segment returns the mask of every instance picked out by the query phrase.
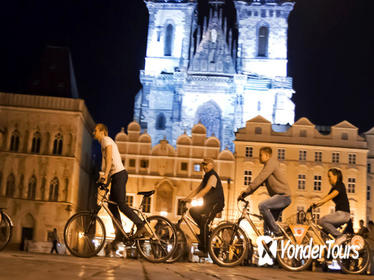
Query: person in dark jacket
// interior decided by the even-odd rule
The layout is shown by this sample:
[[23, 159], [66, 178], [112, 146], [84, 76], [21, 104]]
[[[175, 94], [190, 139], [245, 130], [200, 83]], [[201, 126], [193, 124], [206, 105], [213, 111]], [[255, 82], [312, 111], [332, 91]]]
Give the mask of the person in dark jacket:
[[189, 212], [191, 216], [195, 221], [198, 225], [200, 229], [199, 239], [199, 251], [198, 255], [202, 257], [207, 256], [207, 250], [206, 245], [208, 237], [208, 224], [213, 220], [217, 213], [221, 212], [224, 207], [224, 194], [221, 181], [219, 176], [214, 168], [215, 166], [213, 159], [209, 158], [204, 159], [201, 165], [205, 173], [202, 181], [198, 188], [192, 191], [184, 200], [188, 202], [194, 199], [203, 199], [203, 205], [199, 206], [191, 207]]
[[268, 191], [270, 198], [263, 201], [259, 204], [259, 210], [264, 218], [264, 233], [271, 231], [276, 235], [280, 235], [282, 234], [280, 229], [275, 222], [281, 214], [284, 209], [291, 203], [290, 190], [287, 180], [284, 173], [280, 168], [279, 162], [274, 155], [272, 157], [272, 149], [269, 147], [261, 147], [259, 154], [260, 163], [265, 164], [262, 170], [248, 187], [248, 188], [239, 195], [238, 200], [243, 199], [254, 192], [255, 192], [264, 182]]
[[53, 245], [51, 251], [50, 250], [51, 255], [55, 250], [56, 254], [59, 254], [58, 251], [57, 247], [58, 243], [58, 237], [56, 228], [54, 228], [52, 234], [52, 241]]

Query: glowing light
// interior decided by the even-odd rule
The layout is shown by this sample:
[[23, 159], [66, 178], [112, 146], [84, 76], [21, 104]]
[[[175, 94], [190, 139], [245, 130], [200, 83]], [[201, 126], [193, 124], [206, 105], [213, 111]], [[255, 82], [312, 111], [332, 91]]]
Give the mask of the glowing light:
[[79, 232], [78, 235], [79, 238], [83, 238], [85, 234], [83, 233], [85, 232]]
[[192, 207], [201, 206], [204, 204], [203, 198], [198, 198], [200, 199], [194, 199], [191, 201], [191, 205]]
[[166, 211], [162, 211], [161, 210], [160, 215], [166, 217], [168, 214], [168, 212]]

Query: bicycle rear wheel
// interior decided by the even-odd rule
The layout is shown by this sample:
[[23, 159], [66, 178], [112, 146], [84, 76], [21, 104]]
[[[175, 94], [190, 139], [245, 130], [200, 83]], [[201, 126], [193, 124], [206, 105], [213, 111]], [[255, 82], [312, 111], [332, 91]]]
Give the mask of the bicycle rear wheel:
[[148, 224], [144, 225], [151, 234], [152, 232], [152, 236], [141, 238], [136, 240], [136, 246], [138, 250], [142, 257], [151, 262], [155, 263], [164, 262], [170, 258], [174, 253], [176, 249], [177, 245], [177, 233], [175, 228], [173, 224], [167, 219], [161, 216], [152, 216], [147, 218]]
[[[348, 258], [344, 259], [338, 259], [338, 262], [343, 272], [351, 274], [360, 274], [364, 272], [367, 268], [370, 262], [371, 258], [371, 254], [369, 246], [367, 242], [361, 237], [360, 244], [361, 242], [361, 249], [357, 250], [357, 258], [354, 258], [355, 253], [351, 251]], [[344, 243], [342, 247], [343, 248], [345, 248], [345, 246], [354, 245], [358, 245], [356, 244], [351, 244], [352, 242], [350, 239], [349, 241]]]
[[175, 262], [182, 258], [187, 252], [187, 241], [184, 232], [178, 227], [176, 227], [177, 237], [177, 244], [176, 249], [174, 253], [167, 261], [169, 263]]
[[105, 227], [101, 219], [95, 214], [88, 212], [79, 212], [71, 217], [67, 222], [65, 226], [64, 232], [64, 236], [65, 244], [70, 253], [78, 257], [91, 257], [96, 255], [103, 247], [105, 242], [105, 238], [106, 234]]
[[11, 225], [10, 219], [8, 218], [9, 217], [1, 212], [0, 213], [1, 217], [0, 218], [1, 222], [0, 223], [0, 251], [4, 249], [9, 242], [11, 238], [12, 234], [13, 228]]
[[247, 254], [248, 246], [248, 241], [245, 232], [238, 226], [234, 224], [228, 223], [227, 224], [223, 224], [214, 229], [208, 242], [208, 246], [210, 255], [213, 261], [217, 264], [221, 266], [228, 267], [234, 266], [242, 263], [244, 258]]

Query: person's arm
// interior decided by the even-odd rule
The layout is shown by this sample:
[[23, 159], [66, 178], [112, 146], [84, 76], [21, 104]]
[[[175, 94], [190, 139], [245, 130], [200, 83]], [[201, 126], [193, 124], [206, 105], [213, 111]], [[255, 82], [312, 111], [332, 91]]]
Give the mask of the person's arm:
[[104, 178], [105, 176], [104, 184], [107, 184], [108, 180], [108, 177], [111, 169], [112, 163], [112, 147], [113, 146], [109, 145], [105, 147], [105, 163], [106, 161], [105, 167], [106, 167], [104, 171]]
[[336, 197], [339, 193], [339, 191], [335, 189], [332, 192], [324, 197], [318, 202], [314, 204], [315, 207], [319, 207]]
[[265, 180], [272, 174], [276, 166], [277, 162], [270, 159], [269, 160], [267, 163], [258, 175], [248, 187], [245, 192], [248, 194], [250, 194], [257, 190], [258, 187], [262, 185]]
[[201, 183], [198, 187], [193, 190], [190, 194], [186, 196], [183, 200], [188, 202], [188, 201], [192, 200], [199, 191], [201, 187]]
[[213, 175], [211, 175], [208, 181], [206, 186], [196, 195], [196, 199], [202, 198], [208, 193], [211, 188], [216, 187], [217, 182], [217, 178]]

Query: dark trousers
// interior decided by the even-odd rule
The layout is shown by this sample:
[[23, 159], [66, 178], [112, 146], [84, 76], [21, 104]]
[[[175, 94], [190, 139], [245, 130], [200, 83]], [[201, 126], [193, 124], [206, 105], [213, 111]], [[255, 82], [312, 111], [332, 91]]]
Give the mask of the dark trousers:
[[57, 247], [58, 241], [57, 240], [53, 240], [53, 244], [52, 248], [50, 252], [52, 255], [53, 251], [57, 252], [55, 253], [58, 254]]
[[218, 207], [220, 206], [216, 204], [205, 204], [202, 206], [198, 206], [190, 208], [189, 212], [194, 221], [196, 222], [199, 227], [200, 231], [199, 239], [200, 239], [199, 249], [205, 252], [207, 251], [206, 245], [208, 238], [208, 226], [211, 221], [215, 218], [216, 214], [222, 211], [222, 207]]
[[[114, 216], [119, 222], [122, 225], [120, 214], [118, 209], [137, 225], [138, 228], [142, 223], [142, 222], [138, 215], [134, 211], [134, 210], [127, 205], [125, 201], [126, 193], [126, 185], [128, 178], [128, 174], [126, 170], [124, 170], [119, 172], [112, 175], [111, 178], [111, 189], [109, 199], [117, 203], [116, 205], [109, 203], [108, 206], [110, 210]], [[115, 223], [113, 222], [116, 234], [116, 239], [121, 235], [121, 231], [117, 227]]]

